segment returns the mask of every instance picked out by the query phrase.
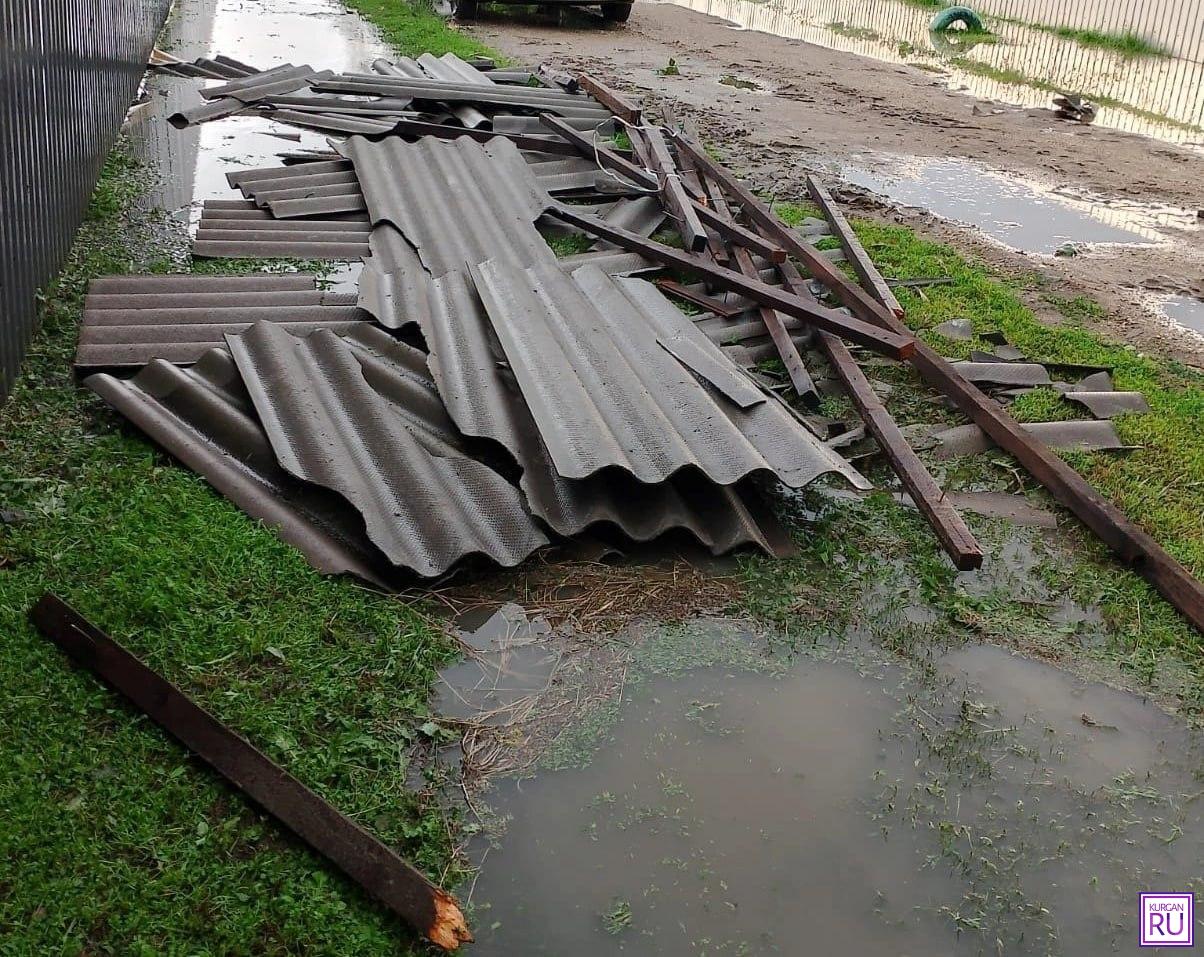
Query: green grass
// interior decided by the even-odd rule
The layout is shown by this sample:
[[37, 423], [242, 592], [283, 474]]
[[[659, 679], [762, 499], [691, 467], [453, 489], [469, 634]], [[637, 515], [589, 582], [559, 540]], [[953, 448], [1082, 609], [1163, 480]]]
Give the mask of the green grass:
[[1063, 26], [1050, 26], [1042, 24], [1030, 24], [1036, 29], [1075, 41], [1082, 46], [1109, 50], [1128, 57], [1147, 56], [1170, 57], [1169, 51], [1131, 31], [1120, 33]]
[[385, 39], [399, 54], [415, 57], [425, 52], [441, 55], [449, 52], [461, 57], [485, 56], [494, 58], [499, 64], [506, 62], [485, 44], [453, 28], [446, 19], [437, 14], [426, 4], [404, 0], [343, 0], [344, 5], [374, 23], [380, 30]]
[[[26, 622], [27, 609], [46, 590], [59, 594], [340, 809], [448, 887], [461, 877], [450, 846], [457, 827], [430, 792], [411, 790], [410, 758], [426, 740], [427, 700], [438, 669], [455, 655], [454, 647], [425, 608], [316, 574], [299, 553], [160, 453], [72, 380], [71, 364], [87, 281], [98, 275], [173, 268], [161, 240], [132, 210], [132, 200], [146, 190], [145, 174], [120, 148], [109, 158], [63, 272], [42, 295], [40, 325], [8, 401], [0, 410], [0, 498], [5, 510], [0, 532], [0, 790], [0, 924], [5, 955], [326, 953], [356, 956], [428, 953], [405, 927], [189, 756], [142, 716], [77, 668]], [[352, 5], [375, 18], [402, 52], [489, 52], [432, 16], [401, 5], [360, 0]], [[260, 263], [227, 261], [197, 264], [204, 272], [255, 271]]]
[[[953, 342], [929, 331], [949, 318], [970, 318], [977, 334], [999, 331], [1036, 361], [1112, 366], [1116, 389], [1144, 392], [1152, 412], [1119, 417], [1114, 422], [1123, 442], [1137, 447], [1132, 453], [1065, 453], [1067, 460], [1197, 576], [1204, 576], [1204, 429], [1204, 375], [1181, 365], [1144, 356], [1132, 348], [1110, 344], [1090, 326], [1104, 311], [1089, 298], [1062, 298], [1036, 278], [1004, 280], [946, 246], [925, 241], [903, 228], [859, 221], [854, 225], [863, 243], [888, 278], [953, 278], [952, 284], [896, 291], [912, 326], [937, 349], [953, 357], [965, 357], [971, 349], [990, 350], [989, 341]], [[798, 609], [799, 593], [789, 586], [796, 572], [798, 591], [817, 595], [812, 608], [825, 605], [818, 596], [840, 591], [840, 578], [856, 565], [833, 566], [832, 556], [911, 555], [938, 587], [930, 589], [954, 620], [973, 619], [977, 627], [990, 629], [977, 602], [957, 597], [950, 567], [936, 550], [930, 533], [912, 513], [899, 517], [888, 501], [886, 505], [847, 506], [842, 502], [830, 526], [808, 529], [803, 563], [768, 563], [763, 594], [753, 577], [751, 607], [780, 623], [790, 621], [783, 608]], [[1167, 655], [1185, 660], [1204, 690], [1204, 642], [1146, 583], [1111, 560], [1102, 545], [1071, 522], [1074, 560], [1053, 564], [1048, 575], [1065, 593], [1099, 606], [1109, 627], [1109, 654], [1146, 673]], [[949, 488], [1037, 488], [1036, 484], [1000, 453], [942, 465]], [[897, 384], [888, 403], [901, 422], [942, 421], [936, 396], [920, 387], [908, 369], [874, 369], [874, 375]], [[1079, 417], [1083, 412], [1050, 389], [1041, 389], [1022, 397], [1014, 408], [1019, 419], [1033, 421]], [[1016, 632], [1034, 625], [1019, 614], [1015, 599], [1002, 593], [990, 612]], [[787, 222], [797, 223], [815, 211], [805, 204], [778, 203], [774, 208]], [[1041, 303], [1061, 319], [1057, 326], [1040, 322], [1025, 301]], [[819, 570], [838, 575], [835, 583], [824, 585]], [[1007, 642], [1006, 628], [989, 632]], [[855, 513], [864, 507], [864, 521]]]

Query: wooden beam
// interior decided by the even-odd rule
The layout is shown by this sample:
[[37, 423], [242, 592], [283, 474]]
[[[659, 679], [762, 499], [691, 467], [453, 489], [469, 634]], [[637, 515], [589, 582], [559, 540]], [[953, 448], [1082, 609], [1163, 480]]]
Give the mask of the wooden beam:
[[[1003, 407], [962, 376], [951, 363], [926, 344], [919, 340], [909, 360], [927, 383], [948, 397], [1003, 450], [1013, 456], [1058, 502], [1069, 510], [1121, 559], [1141, 575], [1198, 630], [1204, 634], [1204, 585], [1152, 538], [1043, 443], [1026, 431]], [[881, 327], [902, 333], [908, 327], [888, 309], [882, 308]]]
[[802, 263], [810, 274], [829, 288], [838, 299], [856, 316], [866, 322], [880, 324], [893, 315], [885, 307], [847, 277], [818, 250], [806, 243], [784, 224], [768, 206], [756, 196], [727, 169], [712, 159], [701, 147], [680, 133], [672, 133], [671, 137], [678, 149], [688, 153], [693, 161], [706, 176], [713, 179], [741, 205], [740, 214], [760, 229], [764, 235]]
[[640, 125], [642, 118], [641, 110], [625, 97], [612, 89], [590, 74], [577, 74], [577, 82], [582, 89], [626, 123], [635, 126]]
[[857, 274], [863, 287], [898, 318], [903, 319], [904, 311], [880, 272], [875, 266], [850, 225], [828, 191], [816, 177], [809, 175], [806, 180], [810, 196], [826, 217], [839, 241], [849, 263]]
[[[655, 190], [659, 190], [659, 180], [654, 174], [622, 156], [606, 145], [596, 143], [586, 134], [572, 127], [558, 117], [545, 113], [540, 116], [541, 123], [559, 135], [583, 157], [596, 160], [601, 166], [627, 178], [640, 187]], [[742, 226], [730, 219], [718, 215], [713, 209], [691, 200], [694, 211], [703, 222], [711, 226], [729, 241], [745, 246], [774, 263], [782, 262], [787, 258], [783, 249], [754, 231]]]
[[657, 279], [653, 283], [664, 292], [697, 306], [713, 314], [730, 320], [745, 311], [737, 306], [732, 306], [706, 294], [697, 292], [673, 280], [665, 279]]
[[547, 214], [602, 239], [668, 267], [702, 275], [715, 285], [737, 292], [761, 304], [804, 320], [889, 357], [899, 359], [908, 358], [917, 346], [913, 336], [885, 330], [814, 302], [809, 302], [782, 289], [709, 262], [694, 254], [670, 247], [582, 213], [565, 204], [558, 204], [547, 210]]
[[[781, 316], [777, 311], [762, 305], [758, 307], [758, 314], [765, 326], [786, 369], [796, 393], [810, 406], [818, 405], [819, 393], [794, 340], [786, 328]], [[734, 245], [732, 250], [736, 268], [746, 277], [759, 279], [760, 273], [747, 250]], [[721, 190], [714, 181], [704, 177], [702, 181], [718, 214], [730, 218], [730, 211]]]
[[243, 738], [189, 698], [184, 693], [55, 596], [43, 595], [29, 614], [35, 626], [80, 665], [89, 668], [232, 784], [430, 941], [449, 951], [473, 939], [456, 901], [372, 835], [334, 808]]
[[573, 148], [573, 153], [597, 161], [599, 165], [625, 177], [636, 185], [649, 190], [659, 190], [659, 181], [653, 173], [620, 156], [605, 144], [595, 142], [591, 136], [573, 127], [558, 117], [548, 113], [541, 113], [539, 118], [542, 124], [559, 135]]
[[[906, 439], [846, 346], [839, 338], [819, 329], [816, 336], [820, 347], [845, 388], [870, 434], [874, 437], [887, 460], [956, 567], [963, 571], [979, 568], [983, 561], [983, 552], [970, 530]], [[780, 267], [786, 287], [800, 295], [808, 294], [806, 281], [792, 264], [788, 263]]]
[[708, 235], [694, 209], [692, 198], [688, 195], [680, 174], [669, 151], [668, 146], [660, 129], [648, 129], [644, 131], [654, 169], [666, 207], [676, 220], [687, 249], [698, 252], [708, 247]]

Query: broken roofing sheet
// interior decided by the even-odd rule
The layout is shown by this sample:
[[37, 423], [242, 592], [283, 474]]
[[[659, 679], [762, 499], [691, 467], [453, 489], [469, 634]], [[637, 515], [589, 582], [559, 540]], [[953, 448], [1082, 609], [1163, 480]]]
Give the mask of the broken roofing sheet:
[[83, 383], [181, 462], [205, 478], [208, 483], [251, 516], [274, 528], [283, 539], [301, 551], [313, 567], [325, 574], [349, 573], [386, 588], [389, 582], [388, 565], [364, 535], [362, 518], [347, 502], [335, 494], [290, 476], [278, 463], [231, 358], [224, 349], [214, 348], [205, 353], [190, 370], [156, 358], [131, 380], [104, 374], [91, 375]]
[[[373, 227], [384, 223], [395, 227], [416, 250], [425, 268], [436, 277], [495, 256], [508, 254], [517, 262], [530, 262], [533, 255], [552, 257], [546, 243], [534, 228], [534, 222], [553, 202], [513, 143], [503, 140], [482, 144], [467, 138], [443, 140], [428, 137], [411, 144], [394, 138], [377, 143], [353, 136], [340, 149], [354, 163]], [[395, 174], [400, 168], [407, 172], [403, 177]]]
[[354, 304], [354, 296], [319, 291], [312, 276], [282, 275], [196, 277], [187, 275], [106, 277], [92, 281], [86, 301], [74, 364], [77, 370], [141, 366], [156, 358], [185, 364], [197, 361], [207, 350], [224, 343], [225, 334], [242, 332], [257, 321], [270, 320], [300, 335], [321, 328], [345, 331], [372, 318]]
[[229, 348], [282, 467], [295, 476], [338, 492], [363, 513], [369, 537], [393, 563], [429, 577], [441, 574], [464, 555], [482, 553], [503, 566], [514, 566], [547, 541], [525, 510], [518, 491], [485, 465], [463, 456], [431, 453], [406, 421], [368, 383], [353, 352], [339, 337], [324, 330], [299, 340], [272, 323], [261, 323], [239, 337], [229, 337]]
[[609, 467], [624, 469], [645, 483], [663, 482], [682, 469], [695, 468], [719, 485], [729, 485], [753, 474], [770, 473], [790, 487], [802, 487], [825, 472], [837, 471], [856, 484], [865, 482], [849, 465], [821, 444], [777, 402], [761, 395], [704, 335], [652, 285], [640, 280], [614, 279], [593, 266], [581, 267], [570, 278], [554, 263], [539, 263], [525, 269], [490, 260], [471, 271], [499, 343], [560, 475], [580, 480]]

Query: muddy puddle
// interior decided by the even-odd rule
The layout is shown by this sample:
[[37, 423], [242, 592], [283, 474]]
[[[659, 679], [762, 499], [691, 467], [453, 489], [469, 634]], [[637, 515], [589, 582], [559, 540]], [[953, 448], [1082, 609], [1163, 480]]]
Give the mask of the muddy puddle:
[[1045, 187], [991, 170], [972, 161], [952, 158], [936, 159], [874, 154], [865, 165], [843, 166], [839, 173], [846, 181], [904, 206], [923, 208], [943, 218], [970, 225], [1011, 249], [1047, 255], [1091, 245], [1130, 245], [1168, 242], [1170, 231], [1197, 229], [1195, 214], [1189, 211], [1084, 196]]
[[1200, 335], [1204, 335], [1204, 301], [1191, 296], [1183, 295], [1172, 295], [1162, 298], [1159, 305], [1162, 312], [1173, 322]]
[[[240, 194], [227, 185], [227, 172], [279, 164], [281, 151], [330, 149], [325, 136], [254, 117], [229, 117], [179, 131], [165, 121], [171, 113], [199, 102], [198, 89], [219, 82], [150, 74], [145, 85], [146, 102], [132, 110], [124, 130], [136, 157], [150, 169], [157, 181], [147, 194], [144, 206], [163, 210], [178, 226], [195, 228], [203, 201], [240, 199]], [[389, 54], [375, 27], [334, 0], [293, 0], [282, 8], [267, 10], [252, 0], [202, 0], [175, 6], [159, 42], [166, 51], [183, 60], [226, 53], [262, 69], [287, 62], [320, 68], [362, 70], [374, 59]], [[357, 264], [336, 270], [334, 289], [353, 289]]]
[[[1094, 955], [1136, 952], [1138, 892], [1204, 890], [1204, 789], [1199, 742], [1171, 718], [1142, 700], [989, 646], [968, 646], [918, 666], [865, 651], [808, 652], [790, 660], [767, 658], [753, 638], [730, 623], [698, 622], [673, 633], [666, 648], [651, 639], [612, 710], [580, 722], [585, 731], [558, 764], [579, 766], [496, 781], [484, 799], [508, 822], [476, 850], [483, 865], [470, 893], [477, 955], [651, 954], [675, 955], [830, 954], [887, 955], [1037, 954]], [[721, 632], [729, 650], [687, 669], [692, 639], [713, 648]]]
[[[1154, 38], [1169, 55], [1128, 57], [1104, 48], [1086, 46], [1051, 29], [1074, 20], [1065, 4], [1031, 3], [1023, 10], [1007, 0], [972, 5], [987, 16], [987, 25], [994, 35], [986, 39], [958, 33], [933, 34], [928, 29], [937, 5], [899, 0], [661, 0], [731, 22], [736, 27], [802, 41], [887, 62], [917, 67], [933, 74], [933, 82], [975, 97], [1021, 107], [1049, 107], [1052, 89], [1078, 93], [1093, 99], [1099, 108], [1095, 123], [1182, 144], [1199, 145], [1204, 141], [1204, 69], [1199, 30], [1173, 30], [1184, 10], [1159, 11], [1156, 4], [1130, 8], [1133, 31]], [[1093, 5], [1083, 5], [1080, 25], [1095, 26]]]

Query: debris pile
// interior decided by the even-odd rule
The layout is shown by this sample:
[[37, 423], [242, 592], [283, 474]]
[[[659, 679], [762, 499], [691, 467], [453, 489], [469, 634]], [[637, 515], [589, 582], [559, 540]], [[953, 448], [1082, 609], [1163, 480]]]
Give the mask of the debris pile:
[[[973, 421], [934, 440], [951, 450], [1004, 447], [1128, 559], [1157, 549], [1041, 443], [1120, 447], [1109, 416], [1144, 406], [1142, 396], [1113, 392], [1094, 370], [1057, 369], [1065, 384], [1002, 340], [967, 362], [948, 363], [906, 328], [899, 303], [822, 183], [807, 181], [820, 215], [792, 227], [703, 148], [696, 133], [668, 111], [659, 123], [593, 77], [496, 68], [450, 56], [373, 63], [370, 72], [341, 74], [288, 64], [261, 71], [224, 56], [156, 68], [217, 81], [172, 120], [180, 126], [248, 112], [330, 134], [326, 149], [282, 152], [280, 165], [229, 174], [241, 198], [205, 202], [194, 244], [195, 256], [363, 260], [356, 294], [332, 295], [301, 276], [108, 278], [91, 288], [76, 363], [88, 386], [249, 513], [275, 527], [325, 573], [349, 572], [384, 587], [445, 575], [469, 560], [513, 567], [545, 545], [585, 536], [621, 546], [684, 531], [717, 554], [746, 545], [784, 555], [791, 541], [763, 497], [773, 487], [800, 488], [828, 473], [866, 489], [866, 479], [839, 452], [863, 434], [884, 457], [958, 569], [981, 565], [981, 547], [881, 401], [882, 386], [866, 376], [864, 351], [911, 364]], [[994, 401], [1036, 386], [1056, 387], [1100, 420], [1021, 427]], [[836, 422], [816, 413], [823, 395], [848, 394], [864, 425]], [[558, 257], [565, 240], [578, 251]]]

